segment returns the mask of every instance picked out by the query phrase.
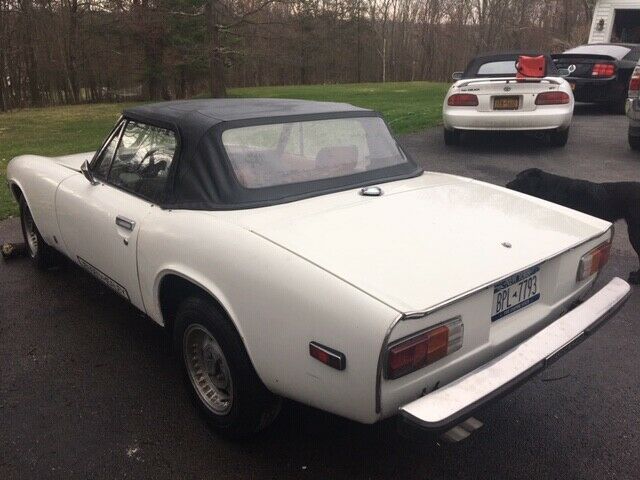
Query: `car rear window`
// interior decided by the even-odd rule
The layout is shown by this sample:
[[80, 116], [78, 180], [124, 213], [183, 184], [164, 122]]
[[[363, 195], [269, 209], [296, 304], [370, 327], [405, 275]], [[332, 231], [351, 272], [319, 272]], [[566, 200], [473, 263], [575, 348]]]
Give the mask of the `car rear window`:
[[246, 188], [255, 189], [344, 177], [369, 172], [408, 163], [408, 161], [391, 135], [383, 120], [377, 117], [360, 117], [291, 122], [231, 128], [222, 132], [222, 143], [238, 180]]
[[485, 63], [480, 66], [477, 73], [479, 75], [504, 75], [511, 76], [517, 73], [514, 60], [507, 61], [497, 61]]
[[584, 45], [563, 52], [566, 54], [584, 54], [603, 55], [610, 56], [619, 60], [623, 58], [632, 51], [631, 49], [620, 45]]

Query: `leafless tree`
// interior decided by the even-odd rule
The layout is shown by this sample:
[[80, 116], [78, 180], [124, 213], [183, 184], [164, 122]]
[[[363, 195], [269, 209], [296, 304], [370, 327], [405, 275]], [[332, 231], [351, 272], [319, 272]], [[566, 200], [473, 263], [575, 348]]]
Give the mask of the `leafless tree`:
[[469, 59], [481, 52], [505, 50], [555, 51], [586, 41], [595, 0], [0, 0], [0, 109], [70, 103], [141, 99], [184, 98], [198, 94], [225, 97], [228, 86], [427, 80], [447, 80], [452, 71], [462, 69]]

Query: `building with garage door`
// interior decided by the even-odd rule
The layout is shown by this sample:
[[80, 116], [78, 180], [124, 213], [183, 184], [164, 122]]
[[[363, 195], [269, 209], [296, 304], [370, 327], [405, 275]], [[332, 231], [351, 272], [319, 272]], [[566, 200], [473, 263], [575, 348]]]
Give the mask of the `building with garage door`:
[[590, 35], [588, 43], [640, 43], [640, 0], [601, 0], [596, 3]]

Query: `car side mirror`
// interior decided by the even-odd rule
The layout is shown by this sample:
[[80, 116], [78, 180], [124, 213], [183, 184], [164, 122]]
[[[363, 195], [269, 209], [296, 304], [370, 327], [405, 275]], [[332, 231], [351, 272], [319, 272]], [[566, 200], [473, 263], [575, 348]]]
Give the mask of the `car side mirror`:
[[570, 75], [571, 73], [568, 69], [564, 68], [560, 68], [559, 70], [558, 68], [558, 72], [561, 77], [566, 77]]
[[92, 185], [96, 185], [98, 184], [89, 168], [89, 162], [85, 160], [83, 164], [81, 166], [81, 171], [83, 175], [91, 184]]
[[452, 79], [456, 81], [461, 80], [463, 75], [463, 72], [457, 71], [452, 74]]

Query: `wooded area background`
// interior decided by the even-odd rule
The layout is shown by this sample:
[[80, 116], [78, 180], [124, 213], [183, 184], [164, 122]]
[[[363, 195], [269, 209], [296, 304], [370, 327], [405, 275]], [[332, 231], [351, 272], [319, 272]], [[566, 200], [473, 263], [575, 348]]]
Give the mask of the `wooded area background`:
[[226, 96], [226, 86], [247, 86], [424, 80], [448, 80], [453, 71], [462, 69], [474, 54], [505, 50], [557, 51], [586, 41], [595, 0], [0, 0], [0, 110], [65, 103], [182, 98], [198, 95]]

